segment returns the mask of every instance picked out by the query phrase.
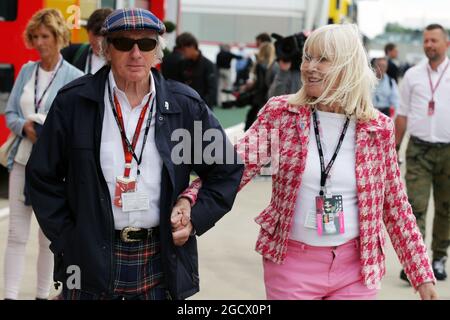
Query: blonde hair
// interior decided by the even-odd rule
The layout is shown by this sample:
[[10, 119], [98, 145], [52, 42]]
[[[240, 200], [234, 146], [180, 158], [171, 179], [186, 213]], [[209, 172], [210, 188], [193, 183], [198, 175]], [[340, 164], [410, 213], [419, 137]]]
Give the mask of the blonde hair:
[[33, 47], [32, 40], [32, 33], [36, 30], [41, 26], [46, 26], [54, 36], [60, 49], [67, 46], [69, 44], [70, 36], [70, 31], [62, 14], [59, 10], [53, 9], [43, 9], [38, 11], [32, 16], [27, 25], [23, 34], [24, 39], [26, 47], [31, 48]]
[[[342, 107], [346, 115], [353, 116], [357, 119], [365, 121], [376, 118], [377, 114], [372, 102], [372, 93], [377, 81], [376, 77], [371, 67], [365, 50], [363, 46], [360, 33], [356, 25], [352, 24], [343, 24], [341, 25], [326, 25], [312, 32], [305, 42], [303, 54], [315, 57], [325, 58], [331, 63], [329, 71], [324, 76], [324, 80], [325, 88], [321, 96], [316, 98], [307, 95], [306, 89], [302, 88], [294, 95], [289, 98], [288, 103], [295, 105], [308, 105], [312, 107], [317, 104], [332, 105], [338, 105]], [[304, 75], [302, 74], [302, 81], [304, 82]]]
[[269, 66], [274, 62], [275, 58], [275, 48], [273, 44], [268, 42], [263, 42], [265, 43], [262, 43], [256, 56], [257, 62]]

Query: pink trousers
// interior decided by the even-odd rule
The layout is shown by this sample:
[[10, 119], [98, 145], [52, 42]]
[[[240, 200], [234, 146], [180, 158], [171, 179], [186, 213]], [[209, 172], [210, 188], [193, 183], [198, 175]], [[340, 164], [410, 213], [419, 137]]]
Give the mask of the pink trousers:
[[292, 240], [288, 242], [287, 256], [283, 264], [279, 265], [267, 259], [263, 258], [264, 277], [267, 299], [272, 300], [311, 300], [315, 299], [324, 300], [368, 300], [377, 298], [378, 289], [368, 289], [362, 281], [360, 262], [359, 240], [355, 239], [336, 247], [316, 247]]

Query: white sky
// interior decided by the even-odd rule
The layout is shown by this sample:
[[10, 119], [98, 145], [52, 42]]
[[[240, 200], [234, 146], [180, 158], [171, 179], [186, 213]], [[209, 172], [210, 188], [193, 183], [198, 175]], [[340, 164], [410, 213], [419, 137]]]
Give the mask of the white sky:
[[360, 0], [358, 9], [359, 11], [359, 25], [362, 32], [371, 38], [384, 31], [384, 25], [389, 22], [398, 22], [406, 27], [422, 28], [431, 23], [440, 23], [445, 27], [450, 29], [450, 0]]

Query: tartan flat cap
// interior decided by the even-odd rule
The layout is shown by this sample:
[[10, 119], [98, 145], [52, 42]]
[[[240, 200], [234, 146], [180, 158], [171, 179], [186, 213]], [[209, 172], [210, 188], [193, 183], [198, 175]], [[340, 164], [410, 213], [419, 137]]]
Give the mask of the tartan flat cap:
[[161, 35], [165, 32], [165, 27], [162, 21], [159, 20], [154, 14], [147, 10], [139, 8], [126, 8], [122, 9], [118, 9], [112, 12], [105, 20], [102, 29], [102, 34], [108, 34], [114, 32], [120, 31], [135, 30], [151, 30], [155, 31]]

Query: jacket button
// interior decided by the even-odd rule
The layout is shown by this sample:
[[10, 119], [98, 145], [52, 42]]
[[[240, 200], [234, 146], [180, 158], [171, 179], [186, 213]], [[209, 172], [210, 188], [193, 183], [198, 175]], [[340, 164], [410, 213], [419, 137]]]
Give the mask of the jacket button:
[[159, 116], [158, 120], [159, 118], [159, 121], [163, 121], [164, 119], [164, 117], [163, 116]]
[[102, 246], [102, 250], [106, 250], [106, 246]]

